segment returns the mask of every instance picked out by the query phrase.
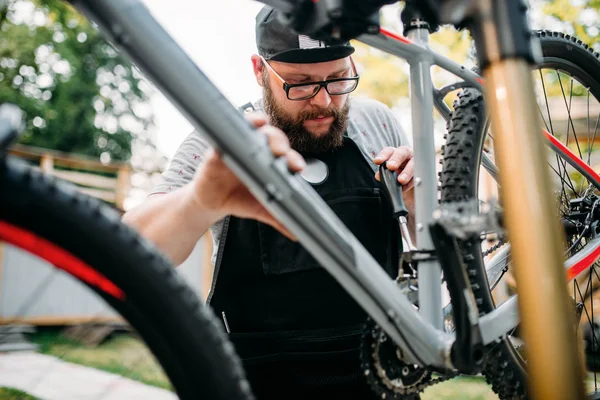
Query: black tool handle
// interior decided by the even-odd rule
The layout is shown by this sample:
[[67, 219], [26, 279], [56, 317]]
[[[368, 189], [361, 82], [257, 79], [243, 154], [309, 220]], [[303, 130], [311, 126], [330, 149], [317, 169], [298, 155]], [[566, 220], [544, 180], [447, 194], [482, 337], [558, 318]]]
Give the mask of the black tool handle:
[[397, 179], [398, 175], [396, 171], [392, 171], [388, 169], [385, 161], [379, 168], [381, 182], [385, 193], [389, 200], [390, 200], [395, 218], [408, 216], [408, 212], [405, 206], [402, 196], [402, 186]]

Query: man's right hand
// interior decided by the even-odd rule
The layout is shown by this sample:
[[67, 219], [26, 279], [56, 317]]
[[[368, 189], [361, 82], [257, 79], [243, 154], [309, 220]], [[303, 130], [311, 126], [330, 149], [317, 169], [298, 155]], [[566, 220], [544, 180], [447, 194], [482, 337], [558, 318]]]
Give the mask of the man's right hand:
[[[209, 214], [216, 221], [228, 215], [232, 215], [237, 217], [254, 219], [272, 226], [288, 237], [293, 240], [292, 236], [256, 199], [245, 186], [224, 163], [219, 153], [211, 150], [197, 170], [192, 184], [194, 188], [193, 193], [195, 201], [201, 211]], [[302, 155], [291, 149], [287, 136], [280, 130], [268, 124], [266, 117], [262, 114], [248, 114], [247, 118], [260, 132], [266, 136], [271, 150], [276, 157], [286, 157], [290, 170], [297, 172], [301, 171], [306, 165]]]

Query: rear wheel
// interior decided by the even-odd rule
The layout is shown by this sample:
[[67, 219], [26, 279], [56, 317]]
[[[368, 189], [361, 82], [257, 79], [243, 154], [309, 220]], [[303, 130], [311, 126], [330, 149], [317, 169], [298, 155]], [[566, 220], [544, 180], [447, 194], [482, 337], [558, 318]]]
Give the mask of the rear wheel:
[[[600, 161], [598, 149], [600, 113], [600, 56], [574, 37], [554, 32], [542, 31], [536, 33], [542, 45], [543, 60], [534, 71], [542, 127], [574, 152], [580, 160], [597, 171]], [[461, 93], [455, 104], [443, 153], [443, 165], [441, 175], [441, 201], [445, 203], [477, 199], [484, 201], [497, 197], [498, 189], [495, 179], [482, 166], [482, 154], [486, 154], [493, 162], [493, 127], [489, 126], [482, 95], [474, 89], [468, 89]], [[595, 203], [599, 198], [600, 190], [556, 154], [550, 153], [548, 162], [555, 187], [559, 215], [565, 227], [566, 238], [565, 251], [568, 258], [583, 250], [597, 234]], [[462, 241], [460, 246], [481, 315], [488, 313], [514, 293], [510, 272], [497, 274], [489, 281], [485, 266], [494, 253], [502, 266], [510, 267], [509, 244], [502, 248], [496, 233], [488, 232], [484, 243], [480, 240]], [[526, 363], [517, 329], [498, 343], [488, 345], [484, 373], [487, 379], [501, 399], [526, 398]], [[574, 312], [580, 313], [579, 328], [585, 336], [586, 354], [589, 369], [593, 370], [600, 359], [599, 346], [600, 331], [594, 312], [595, 287], [600, 286], [600, 277], [597, 264], [593, 264], [569, 285]], [[591, 392], [598, 393], [600, 384], [596, 382], [595, 374], [589, 374], [588, 385]], [[492, 294], [492, 289], [503, 275], [500, 285]], [[489, 256], [485, 257], [489, 245], [494, 245]], [[600, 310], [596, 304], [596, 313]]]
[[[180, 399], [215, 399], [232, 400], [253, 398], [236, 353], [211, 312], [177, 274], [170, 263], [149, 244], [121, 222], [118, 213], [96, 201], [32, 169], [20, 161], [8, 158], [0, 163], [0, 240], [36, 255], [56, 267], [22, 304], [10, 308], [18, 311], [5, 315], [8, 305], [4, 304], [3, 324], [15, 325], [23, 321], [22, 315], [38, 303], [49, 300], [44, 291], [54, 275], [66, 272], [92, 290], [126, 320], [129, 326], [148, 347], [160, 364]], [[117, 398], [115, 391], [120, 382], [108, 386], [106, 394], [96, 393], [94, 398]], [[48, 374], [56, 370], [64, 354], [46, 369]], [[39, 382], [32, 382], [30, 387], [38, 390], [46, 376], [39, 376]], [[93, 316], [83, 322], [88, 325], [97, 325], [98, 321]], [[1, 380], [0, 386], [18, 386]], [[10, 264], [12, 269], [26, 266]], [[28, 388], [16, 388], [27, 392]]]

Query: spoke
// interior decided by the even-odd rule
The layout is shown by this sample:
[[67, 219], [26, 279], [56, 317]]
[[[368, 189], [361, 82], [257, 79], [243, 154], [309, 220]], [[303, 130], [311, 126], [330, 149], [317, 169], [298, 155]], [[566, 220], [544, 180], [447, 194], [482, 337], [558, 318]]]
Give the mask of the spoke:
[[[547, 95], [546, 93], [544, 80], [540, 69], [540, 73], [544, 95], [545, 102], [547, 111], [551, 134], [556, 137], [553, 128], [551, 116], [549, 106]], [[570, 183], [570, 186], [574, 193], [578, 194], [568, 174], [567, 169], [566, 161], [561, 158], [557, 153], [556, 155], [557, 165], [562, 163], [565, 174], [568, 178]], [[560, 77], [557, 70], [555, 70], [560, 83], [561, 82]], [[560, 178], [564, 181], [564, 175], [560, 174]], [[568, 145], [568, 133], [567, 138], [565, 145]], [[564, 89], [563, 92], [563, 99], [564, 97]], [[562, 88], [562, 82], [561, 85]]]
[[570, 81], [571, 85], [571, 91], [569, 101], [569, 103], [567, 103], [566, 97], [561, 79], [558, 70], [556, 70], [557, 75], [559, 79], [559, 82], [563, 96], [563, 97], [568, 114], [567, 133], [566, 145], [568, 146], [570, 127], [572, 128], [573, 134], [579, 154], [580, 158], [583, 158], [582, 155], [577, 138], [574, 126], [572, 119], [570, 107], [572, 98], [572, 86], [573, 82], [572, 77]]
[[595, 264], [594, 264], [589, 268], [592, 268], [592, 270], [598, 279], [600, 280], [600, 276], [596, 270], [597, 269], [593, 268]]
[[[549, 163], [550, 168], [558, 175], [561, 181], [561, 182], [570, 187], [571, 190], [576, 193], [576, 191], [570, 178], [568, 183], [564, 178], [564, 175], [558, 171], [550, 164]], [[564, 184], [561, 188], [564, 195], [567, 200], [568, 200], [568, 197], [564, 189]], [[560, 169], [560, 166], [557, 167]], [[565, 169], [566, 171], [566, 166]], [[568, 205], [568, 201], [567, 202]]]
[[[561, 205], [562, 204], [564, 209], [567, 210], [568, 208], [568, 197], [566, 193], [563, 185], [562, 187], [561, 185], [561, 191], [559, 196], [560, 200]], [[552, 166], [550, 167], [560, 176]]]
[[590, 141], [590, 99], [589, 97], [590, 93], [588, 88], [587, 93], [587, 124], [588, 152], [588, 160], [587, 164], [590, 165], [591, 161], [591, 155], [593, 146], [593, 142]]
[[[573, 79], [571, 79], [571, 91], [569, 99], [569, 104], [567, 104], [567, 100], [565, 95], [565, 91], [560, 76], [557, 69], [556, 74], [558, 77], [558, 82], [563, 95], [563, 99], [565, 102], [565, 107], [567, 110], [567, 136], [565, 142], [565, 144], [568, 148], [569, 144], [569, 139], [570, 127], [574, 128], [573, 129], [573, 137], [575, 137], [575, 143], [577, 146], [577, 150], [579, 153], [579, 158], [582, 159], [581, 150], [579, 147], [579, 143], [577, 139], [577, 135], [575, 133], [575, 127], [573, 124], [573, 120], [571, 116], [571, 103], [573, 91]], [[569, 181], [571, 181], [571, 177], [567, 171], [567, 166], [566, 161], [563, 161], [563, 165], [565, 169], [565, 175], [569, 177]], [[580, 194], [575, 188], [572, 181], [571, 183], [571, 188], [573, 188], [573, 192], [579, 196]]]
[[[33, 386], [30, 387], [31, 392], [38, 388], [40, 384], [44, 381], [44, 378], [48, 376], [49, 372], [59, 364], [70, 352], [68, 346], [67, 349], [60, 354], [56, 359], [49, 363], [48, 367], [45, 368], [38, 376], [34, 377], [32, 382]], [[94, 326], [93, 321], [102, 314], [99, 313], [92, 316], [86, 321], [81, 324], [84, 328], [82, 335], [88, 329]]]
[[543, 122], [545, 127], [547, 131], [551, 131], [551, 130], [548, 125], [543, 115], [542, 110], [538, 104], [538, 110], [542, 119], [542, 123]]
[[600, 114], [599, 112], [596, 122], [594, 132], [592, 139], [592, 145], [595, 141], [596, 137], [597, 134], [600, 121]]
[[585, 294], [584, 299], [588, 297], [591, 294], [592, 286], [591, 284], [593, 279], [591, 273], [590, 274], [588, 278], [588, 283], [586, 286]]
[[579, 195], [579, 193], [575, 188], [575, 187], [567, 170], [567, 162], [557, 154], [556, 153], [557, 160], [563, 167], [564, 174], [561, 174], [560, 177], [562, 182], [566, 183], [565, 176], [568, 180], [568, 185], [575, 194]]
[[[592, 353], [595, 361], [596, 357], [596, 350], [595, 352], [597, 339], [596, 336], [596, 330], [594, 329], [595, 325], [594, 318], [594, 301], [593, 296], [590, 303], [591, 305], [591, 311], [592, 317], [591, 328], [592, 336]], [[594, 389], [597, 390], [597, 380], [596, 373], [594, 373]], [[595, 267], [593, 265], [592, 267], [592, 271], [595, 271]], [[591, 280], [590, 278], [590, 282], [593, 281], [593, 275]], [[588, 94], [589, 96], [589, 92], [588, 90]], [[589, 109], [588, 107], [588, 111], [589, 113]], [[589, 123], [589, 119], [588, 117], [588, 121]], [[589, 134], [589, 129], [588, 132]]]
[[[19, 308], [17, 312], [15, 317], [13, 317], [6, 322], [4, 322], [5, 325], [9, 325], [19, 321], [20, 317], [26, 313], [32, 306], [35, 302], [46, 290], [50, 284], [55, 278], [58, 274], [56, 273], [60, 270], [52, 269], [48, 275], [40, 282], [28, 297], [22, 304]], [[6, 341], [1, 338], [0, 339], [0, 345]]]
[[[598, 339], [596, 333], [594, 318], [594, 313], [593, 286], [593, 279], [594, 275], [598, 278], [598, 274], [593, 264], [591, 267], [592, 269], [588, 278], [588, 282], [586, 290], [586, 299], [589, 292], [590, 296], [590, 313], [587, 312], [585, 297], [582, 301], [584, 310], [587, 317], [587, 324], [589, 325], [591, 334], [591, 352], [594, 361], [597, 357], [596, 350]], [[597, 389], [597, 378], [594, 372], [594, 388]]]
[[548, 101], [546, 94], [546, 92], [545, 85], [541, 69], [539, 70], [538, 70], [540, 75], [544, 96], [546, 107], [548, 113], [548, 117], [550, 128], [550, 133], [555, 137], [553, 128]]
[[[15, 317], [9, 320], [7, 324], [15, 323], [20, 319], [19, 316], [25, 315], [39, 297], [45, 292], [52, 282], [62, 271], [58, 269], [52, 269], [36, 287], [20, 307]], [[32, 379], [29, 391], [33, 391], [42, 384], [53, 369], [71, 353], [71, 349], [67, 348], [57, 356], [53, 356], [57, 358]], [[93, 322], [103, 315], [101, 311], [81, 323], [83, 336], [88, 331], [97, 325]], [[146, 355], [143, 352], [134, 362], [130, 367], [127, 367], [127, 372], [131, 371], [141, 363]], [[0, 344], [6, 341], [0, 335]], [[114, 386], [110, 385], [111, 389]]]
[[[573, 88], [573, 79], [571, 76], [570, 81], [570, 93], [568, 110], [569, 120], [571, 124], [573, 132], [573, 136], [575, 140], [580, 157], [580, 159], [584, 160], [582, 153], [579, 142], [577, 134], [575, 131], [575, 129], [571, 113], [572, 108]], [[583, 184], [586, 182], [582, 182], [582, 187], [583, 189]], [[589, 147], [589, 141], [588, 143], [588, 149]], [[589, 131], [588, 134], [589, 136]]]
[[[577, 289], [577, 291], [582, 300], [582, 301], [584, 304], [585, 305], [585, 298], [583, 297], [582, 296], [579, 286], [579, 285], [576, 280], [574, 282]], [[584, 305], [584, 307], [585, 313], [589, 322], [590, 318], [590, 317], [588, 312], [586, 308]], [[577, 299], [577, 297], [574, 298]]]

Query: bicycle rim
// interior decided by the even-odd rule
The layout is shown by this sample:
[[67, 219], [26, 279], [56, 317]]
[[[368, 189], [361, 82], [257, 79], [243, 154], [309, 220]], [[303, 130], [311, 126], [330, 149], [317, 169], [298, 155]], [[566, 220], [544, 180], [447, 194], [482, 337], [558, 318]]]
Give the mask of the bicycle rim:
[[[599, 101], [600, 87], [598, 56], [579, 41], [563, 34], [545, 31], [536, 33], [541, 40], [544, 60], [535, 70], [533, 75], [536, 82], [541, 125], [560, 142], [571, 149], [581, 161], [588, 165], [595, 166], [597, 134], [600, 117]], [[493, 126], [489, 132], [481, 95], [475, 91], [467, 90], [457, 104], [444, 152], [443, 169], [441, 176], [442, 190], [442, 201], [448, 202], [478, 198], [483, 202], [497, 196], [495, 181], [480, 166], [482, 151], [493, 159]], [[593, 236], [575, 221], [573, 205], [570, 201], [597, 193], [598, 189], [560, 157], [552, 153], [549, 158], [559, 213], [564, 225], [569, 227], [566, 237], [565, 249], [568, 257], [576, 255], [586, 248]], [[500, 398], [525, 398], [526, 361], [522, 355], [522, 345], [516, 329], [507, 339], [488, 347], [488, 357], [485, 374]], [[479, 240], [460, 243], [481, 314], [489, 312], [515, 292], [509, 274], [504, 275], [503, 283], [492, 294], [488, 288], [496, 286], [497, 281], [487, 281]], [[588, 263], [587, 269], [569, 285], [575, 311], [577, 303], [581, 303], [580, 329], [597, 324], [600, 308], [593, 309], [594, 305], [591, 299], [592, 288], [599, 283], [597, 265]], [[596, 350], [600, 332], [592, 330], [588, 342], [588, 350]], [[587, 383], [590, 391], [597, 392], [600, 384], [595, 378], [595, 374], [590, 374]], [[495, 233], [490, 233], [483, 242], [483, 250], [496, 243]], [[594, 352], [588, 351], [587, 361], [595, 359]], [[500, 289], [508, 288], [508, 292], [501, 293]], [[461, 125], [466, 119], [471, 123]], [[484, 140], [484, 130], [488, 133]]]

